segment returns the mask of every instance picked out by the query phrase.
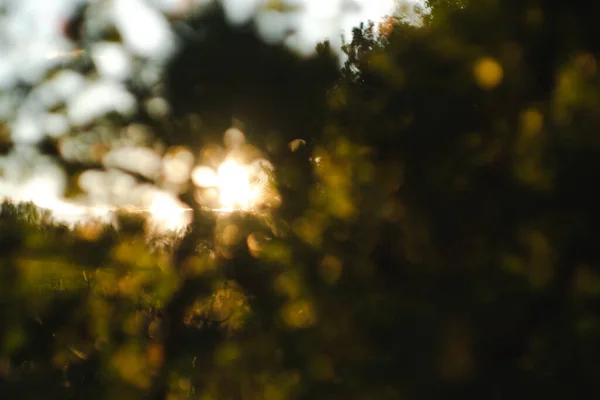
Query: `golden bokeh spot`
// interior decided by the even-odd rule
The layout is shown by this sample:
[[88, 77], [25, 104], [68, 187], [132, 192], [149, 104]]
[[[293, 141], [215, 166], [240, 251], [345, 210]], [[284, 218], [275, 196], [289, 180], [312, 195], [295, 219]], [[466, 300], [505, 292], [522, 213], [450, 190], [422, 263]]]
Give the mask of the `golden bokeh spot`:
[[351, 178], [349, 174], [349, 171], [333, 165], [329, 165], [329, 171], [325, 173], [323, 177], [323, 181], [334, 189], [342, 189], [348, 187], [351, 182]]
[[194, 155], [189, 150], [182, 146], [173, 146], [168, 149], [163, 158], [163, 175], [166, 180], [175, 184], [182, 184], [186, 182], [189, 177], [190, 171], [194, 161]]
[[332, 255], [326, 255], [320, 264], [319, 272], [323, 280], [329, 284], [333, 284], [337, 282], [342, 274], [343, 268], [341, 261], [336, 257]]
[[298, 298], [300, 296], [302, 287], [300, 280], [297, 277], [290, 273], [282, 273], [275, 279], [274, 286], [275, 290], [279, 293], [292, 299]]
[[160, 319], [155, 319], [149, 324], [148, 329], [148, 336], [153, 339], [159, 339], [161, 335], [162, 329], [162, 323]]
[[215, 144], [208, 144], [202, 148], [199, 154], [198, 160], [203, 164], [208, 166], [212, 168], [217, 168], [224, 158], [226, 154], [226, 150], [220, 146]]
[[126, 264], [133, 264], [139, 267], [146, 268], [152, 268], [156, 266], [158, 261], [156, 257], [148, 252], [147, 249], [146, 244], [140, 240], [135, 241], [123, 241], [116, 246], [113, 251], [115, 261]]
[[281, 314], [283, 320], [290, 328], [307, 328], [315, 324], [317, 320], [317, 314], [312, 302], [306, 299], [301, 299], [289, 302], [282, 307]]
[[185, 275], [190, 276], [201, 275], [206, 269], [203, 261], [200, 257], [196, 256], [190, 256], [185, 259], [181, 265], [181, 272]]
[[332, 215], [340, 219], [347, 220], [352, 218], [356, 215], [357, 211], [356, 207], [352, 200], [347, 193], [342, 192], [338, 192], [337, 194], [332, 193], [329, 204], [329, 210]]
[[295, 220], [292, 227], [295, 234], [301, 239], [307, 243], [316, 246], [320, 246], [322, 239], [322, 231], [323, 227], [319, 224], [317, 220], [303, 217]]
[[241, 238], [240, 235], [240, 231], [237, 225], [233, 224], [228, 224], [223, 230], [221, 237], [224, 244], [230, 246], [237, 244]]
[[119, 243], [114, 250], [114, 258], [120, 262], [127, 263], [136, 256], [135, 250], [132, 245], [124, 241]]
[[218, 189], [214, 188], [197, 188], [194, 193], [194, 199], [198, 204], [205, 205], [210, 208], [220, 208], [219, 197], [219, 193]]
[[152, 343], [147, 350], [147, 355], [148, 363], [151, 368], [159, 368], [162, 364], [164, 360], [164, 350], [163, 346], [157, 343]]
[[191, 383], [189, 379], [185, 378], [181, 378], [178, 382], [178, 387], [183, 391], [189, 391], [191, 388]]
[[526, 137], [530, 137], [535, 135], [541, 132], [543, 128], [544, 124], [544, 116], [538, 110], [534, 109], [528, 109], [521, 114], [521, 130], [522, 134]]
[[490, 90], [496, 88], [502, 81], [504, 74], [502, 66], [494, 58], [488, 57], [484, 57], [476, 60], [474, 67], [473, 72], [477, 85], [484, 90]]
[[249, 252], [252, 256], [252, 257], [259, 258], [263, 249], [266, 239], [265, 235], [258, 232], [252, 232], [247, 238], [247, 244]]
[[273, 241], [275, 240], [265, 243], [263, 255], [266, 260], [273, 262], [280, 263], [285, 265], [290, 263], [292, 258], [292, 253], [289, 247], [279, 241]]
[[288, 145], [291, 151], [294, 152], [300, 148], [302, 146], [306, 145], [306, 141], [302, 139], [296, 139], [294, 140], [290, 141]]
[[124, 319], [123, 326], [123, 331], [127, 334], [131, 336], [135, 336], [139, 334], [142, 326], [141, 327], [142, 320], [135, 313]]
[[139, 294], [141, 283], [142, 285], [142, 278], [138, 275], [134, 275], [130, 274], [124, 276], [118, 280], [117, 286], [120, 294], [128, 296], [135, 296]]
[[229, 318], [245, 304], [245, 296], [241, 291], [231, 287], [219, 289], [213, 296], [209, 311], [209, 318], [215, 321], [223, 321]]
[[245, 142], [245, 136], [243, 132], [238, 128], [232, 127], [227, 130], [224, 134], [223, 138], [223, 142], [227, 148], [237, 148], [242, 146]]
[[112, 357], [112, 365], [122, 379], [126, 382], [142, 389], [147, 389], [150, 385], [150, 377], [145, 369], [147, 360], [145, 354], [141, 354], [135, 346], [127, 346], [121, 349]]
[[208, 272], [213, 269], [214, 265], [204, 258], [199, 257], [194, 255], [188, 257], [183, 261], [181, 269], [182, 273], [188, 276], [198, 276]]

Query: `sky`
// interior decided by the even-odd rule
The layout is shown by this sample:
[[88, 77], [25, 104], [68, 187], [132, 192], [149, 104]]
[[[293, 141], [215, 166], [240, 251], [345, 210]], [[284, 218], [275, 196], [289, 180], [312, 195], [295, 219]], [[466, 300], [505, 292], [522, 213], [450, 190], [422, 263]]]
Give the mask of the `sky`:
[[[258, 12], [257, 25], [267, 39], [277, 40], [285, 28], [292, 26], [297, 33], [285, 41], [292, 48], [302, 53], [307, 54], [313, 51], [316, 44], [328, 38], [333, 44], [341, 45], [340, 35], [349, 36], [353, 28], [366, 21], [380, 21], [384, 16], [392, 14], [401, 6], [413, 6], [421, 3], [421, 0], [283, 0], [279, 2], [298, 7], [302, 10], [290, 16], [285, 17], [275, 12]], [[232, 22], [242, 22], [248, 18], [269, 0], [223, 0], [223, 4]]]
[[[392, 0], [355, 0], [356, 7], [349, 7], [348, 4], [353, 2], [346, 0], [290, 0], [289, 4], [302, 6], [302, 11], [296, 15], [289, 17], [286, 22], [277, 21], [277, 13], [259, 13], [259, 28], [267, 35], [278, 37], [277, 26], [293, 25], [296, 29], [298, 34], [288, 39], [288, 44], [302, 52], [309, 53], [318, 42], [326, 38], [337, 42], [342, 32], [348, 33], [362, 21], [373, 20], [377, 21], [387, 14], [393, 13], [396, 1]], [[233, 21], [242, 21], [249, 16], [249, 10], [240, 4], [260, 4], [266, 2], [261, 0], [224, 0], [224, 6]], [[286, 18], [279, 15], [282, 21]]]
[[[127, 89], [126, 80], [134, 75], [143, 86], [156, 87], [164, 64], [177, 49], [178, 43], [168, 19], [169, 15], [189, 13], [209, 4], [208, 0], [0, 0], [0, 92], [0, 121], [4, 121], [16, 146], [9, 154], [0, 157], [0, 198], [31, 201], [77, 219], [87, 212], [127, 205], [150, 208], [158, 201], [163, 210], [165, 203], [177, 208], [177, 200], [167, 193], [160, 193], [153, 188], [134, 188], [126, 177], [116, 175], [112, 167], [129, 167], [132, 159], [146, 161], [133, 164], [147, 166], [140, 174], [167, 168], [169, 163], [143, 146], [144, 132], [140, 127], [130, 127], [116, 137], [111, 137], [110, 133], [84, 132], [83, 137], [71, 138], [72, 128], [85, 127], [109, 112], [117, 112], [126, 118], [139, 107], [146, 107], [150, 112], [165, 116], [169, 106], [159, 94], [140, 103]], [[252, 21], [266, 42], [283, 42], [293, 50], [306, 55], [311, 53], [318, 42], [328, 39], [339, 49], [342, 33], [348, 34], [362, 21], [379, 21], [399, 6], [398, 0], [220, 0], [231, 23], [236, 24]], [[56, 162], [35, 152], [35, 144], [46, 136], [62, 141], [61, 154], [81, 161], [82, 155], [77, 153], [91, 141], [86, 135], [99, 137], [115, 146], [100, 161], [107, 170], [86, 175], [87, 198], [75, 204], [62, 198], [67, 178]], [[96, 74], [84, 74], [68, 66], [68, 62], [81, 55], [83, 50], [60, 31], [64, 22], [69, 19], [77, 5], [84, 2], [92, 4], [86, 22], [86, 30], [92, 33], [112, 24], [121, 33], [122, 43], [94, 42], [86, 49], [95, 67]], [[276, 10], [275, 4], [296, 7], [297, 11], [283, 13]], [[23, 82], [33, 85], [33, 89], [25, 93], [21, 88]], [[414, 5], [417, 0], [404, 0], [403, 4]], [[49, 70], [58, 67], [58, 72], [49, 77]], [[55, 111], [59, 105], [64, 105], [64, 113]], [[291, 30], [296, 33], [290, 36], [283, 35]], [[148, 200], [148, 192], [154, 196]]]

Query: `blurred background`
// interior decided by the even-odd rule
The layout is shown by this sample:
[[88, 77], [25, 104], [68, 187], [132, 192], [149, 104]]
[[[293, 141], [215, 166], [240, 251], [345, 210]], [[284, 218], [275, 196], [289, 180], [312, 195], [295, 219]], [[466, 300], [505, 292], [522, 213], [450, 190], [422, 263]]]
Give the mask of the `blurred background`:
[[600, 196], [593, 186], [600, 181], [600, 23], [600, 3], [532, 0], [318, 1], [0, 1], [0, 195], [4, 198], [0, 208], [0, 394], [7, 399], [356, 399], [579, 399], [600, 391]]
[[[53, 210], [54, 216], [64, 222], [75, 222], [86, 216], [110, 218], [112, 208], [126, 206], [150, 209], [156, 196], [160, 196], [160, 203], [173, 211], [162, 216], [173, 227], [185, 224], [185, 204], [179, 202], [171, 191], [148, 184], [140, 185], [122, 170], [139, 173], [153, 182], [155, 177], [186, 165], [189, 155], [169, 156], [155, 145], [153, 134], [144, 123], [131, 123], [142, 109], [155, 120], [168, 118], [170, 111], [165, 97], [163, 70], [180, 48], [182, 39], [198, 28], [189, 26], [189, 20], [220, 6], [231, 26], [251, 26], [266, 44], [284, 46], [303, 57], [311, 57], [320, 41], [329, 40], [342, 65], [346, 55], [342, 52], [342, 43], [361, 22], [373, 21], [377, 23], [401, 11], [405, 18], [419, 24], [419, 0], [280, 0], [224, 0], [217, 2], [205, 0], [57, 0], [40, 2], [36, 0], [0, 0], [0, 141], [2, 148], [0, 159], [0, 196], [18, 201], [33, 201], [39, 206]], [[89, 170], [77, 171], [75, 185], [81, 192], [64, 199], [69, 185], [64, 165], [60, 166], [57, 157], [64, 163], [90, 166]], [[106, 123], [106, 116], [119, 118], [119, 130], [114, 123]], [[51, 151], [43, 151], [50, 144]]]

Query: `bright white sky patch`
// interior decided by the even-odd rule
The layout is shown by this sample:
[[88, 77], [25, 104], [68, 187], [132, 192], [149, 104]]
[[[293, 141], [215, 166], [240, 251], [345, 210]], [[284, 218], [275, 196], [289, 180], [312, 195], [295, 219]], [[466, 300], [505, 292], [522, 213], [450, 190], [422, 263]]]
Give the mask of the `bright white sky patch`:
[[[286, 40], [286, 44], [303, 54], [313, 53], [316, 44], [328, 38], [335, 45], [341, 45], [341, 34], [348, 38], [353, 28], [364, 22], [371, 20], [375, 22], [380, 22], [384, 16], [393, 14], [397, 7], [398, 0], [355, 0], [356, 7], [349, 7], [346, 0], [295, 0], [282, 2], [299, 8], [299, 12], [284, 16], [278, 13], [258, 12], [257, 23], [260, 31], [266, 34], [268, 40], [273, 41], [277, 34], [282, 38], [284, 32], [291, 29], [297, 32]], [[228, 0], [225, 2], [241, 4], [250, 1], [256, 2], [258, 0]], [[405, 0], [412, 4], [415, 0]]]
[[131, 57], [120, 44], [101, 42], [99, 43], [95, 43], [91, 48], [91, 55], [98, 72], [103, 76], [107, 78], [122, 81], [126, 79], [131, 75], [132, 65]]
[[112, 111], [118, 112], [124, 115], [129, 115], [134, 112], [136, 104], [134, 96], [127, 91], [122, 85], [109, 81], [99, 81], [89, 85], [68, 103], [68, 116], [73, 125], [84, 125], [90, 123], [95, 119]]
[[151, 58], [168, 58], [175, 49], [175, 39], [168, 22], [164, 15], [143, 0], [119, 0], [113, 2], [113, 14], [114, 20], [124, 40], [126, 46], [134, 53], [141, 56]]

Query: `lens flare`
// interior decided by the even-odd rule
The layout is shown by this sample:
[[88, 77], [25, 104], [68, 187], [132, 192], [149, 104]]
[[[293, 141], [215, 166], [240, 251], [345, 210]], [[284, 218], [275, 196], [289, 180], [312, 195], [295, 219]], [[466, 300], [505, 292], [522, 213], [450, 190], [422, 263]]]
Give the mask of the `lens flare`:
[[253, 187], [250, 182], [250, 174], [247, 168], [230, 159], [222, 163], [219, 167], [217, 173], [217, 183], [219, 191], [221, 205], [225, 208], [232, 209], [245, 209], [249, 208], [258, 195], [257, 188]]
[[[261, 191], [265, 184], [264, 180], [260, 174], [261, 169], [254, 165], [242, 165], [233, 158], [229, 158], [222, 162], [216, 171], [206, 166], [197, 166], [192, 173], [192, 179], [196, 186], [201, 187], [197, 200], [204, 206], [221, 211], [246, 210], [251, 209], [258, 204], [261, 196]], [[215, 197], [216, 203], [208, 200], [211, 198]], [[208, 196], [213, 190], [216, 196]], [[205, 203], [211, 203], [211, 206]]]

